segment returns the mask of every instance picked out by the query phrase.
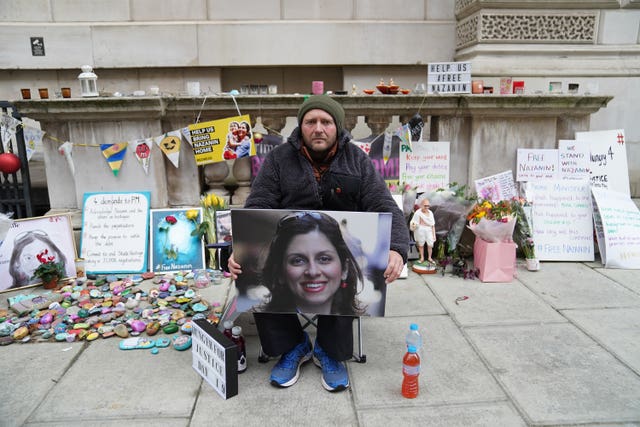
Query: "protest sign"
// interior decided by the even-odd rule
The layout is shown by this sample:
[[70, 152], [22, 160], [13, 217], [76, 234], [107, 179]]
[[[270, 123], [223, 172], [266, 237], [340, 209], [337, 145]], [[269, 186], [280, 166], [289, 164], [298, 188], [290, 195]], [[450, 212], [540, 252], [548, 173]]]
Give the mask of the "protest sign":
[[427, 141], [415, 141], [410, 145], [403, 143], [401, 147], [400, 158], [400, 174], [399, 181], [406, 185], [413, 187], [417, 187], [417, 192], [429, 192], [444, 188], [448, 188], [449, 182], [450, 143], [442, 141], [437, 142]]
[[202, 165], [255, 155], [256, 151], [250, 121], [249, 115], [238, 116], [205, 122], [192, 124], [188, 125], [191, 144], [197, 165]]
[[554, 149], [517, 149], [517, 166], [516, 181], [526, 181], [546, 179], [558, 179], [558, 150]]
[[225, 336], [214, 326], [205, 319], [197, 319], [192, 322], [192, 367], [222, 398], [227, 399], [238, 394], [238, 370], [237, 345]]
[[596, 188], [592, 188], [593, 197], [599, 213], [600, 221], [596, 223], [599, 247], [603, 264], [608, 268], [640, 269], [640, 212], [635, 204], [628, 195], [618, 192]]
[[630, 195], [629, 175], [625, 142], [624, 129], [618, 129], [616, 130], [595, 131], [587, 132], [576, 132], [576, 140], [582, 143], [584, 141], [588, 142], [590, 149], [590, 178], [592, 187], [611, 190]]
[[[384, 316], [386, 289], [383, 273], [387, 266], [391, 232], [391, 213], [332, 211], [301, 211], [258, 209], [232, 209], [231, 214], [232, 220], [234, 257], [243, 267], [243, 272], [235, 282], [238, 293], [235, 310], [240, 311], [276, 312], [347, 315]], [[321, 257], [326, 265], [335, 264], [342, 267], [332, 270], [334, 274], [327, 273], [327, 280], [320, 284], [301, 283], [296, 272], [317, 257]], [[290, 255], [287, 251], [295, 244], [295, 250]], [[310, 233], [312, 237], [311, 242], [304, 239]], [[358, 270], [366, 274], [359, 278]]]
[[446, 63], [428, 63], [428, 94], [439, 93], [471, 93], [471, 62], [448, 62]]
[[143, 272], [147, 271], [148, 225], [150, 198], [150, 192], [129, 192], [125, 193], [84, 193], [81, 241], [81, 257], [84, 258], [86, 271], [93, 274], [108, 273]]
[[566, 261], [594, 261], [594, 250], [592, 216], [589, 181], [585, 180], [577, 181], [557, 180], [529, 181], [529, 194], [531, 198], [532, 208], [533, 237], [535, 244], [535, 252], [538, 259], [543, 260]]
[[572, 140], [559, 140], [558, 144], [559, 160], [559, 179], [590, 179], [590, 160], [589, 156], [590, 152], [589, 144]]
[[475, 183], [476, 192], [480, 198], [489, 200], [493, 202], [497, 202], [501, 200], [509, 200], [517, 196], [513, 175], [511, 170], [510, 170], [494, 175], [478, 179], [474, 181]]

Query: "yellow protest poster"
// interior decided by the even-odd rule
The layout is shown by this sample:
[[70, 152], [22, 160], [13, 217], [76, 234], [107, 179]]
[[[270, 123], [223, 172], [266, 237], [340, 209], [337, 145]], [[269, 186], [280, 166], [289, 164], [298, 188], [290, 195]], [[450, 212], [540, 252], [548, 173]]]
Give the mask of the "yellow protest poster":
[[193, 124], [188, 126], [195, 158], [197, 165], [203, 165], [228, 160], [256, 155], [256, 150], [249, 115], [244, 115]]

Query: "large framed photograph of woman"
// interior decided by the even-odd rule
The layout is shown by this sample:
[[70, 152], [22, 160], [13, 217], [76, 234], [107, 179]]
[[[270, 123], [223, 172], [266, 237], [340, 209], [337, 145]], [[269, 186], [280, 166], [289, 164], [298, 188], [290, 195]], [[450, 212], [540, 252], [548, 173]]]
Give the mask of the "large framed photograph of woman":
[[388, 261], [392, 215], [387, 213], [317, 211], [232, 209], [231, 214], [233, 234], [234, 258], [241, 264], [243, 273], [236, 279], [237, 301], [237, 311], [348, 315], [353, 316], [384, 316], [386, 292], [386, 286], [383, 274]]
[[4, 291], [27, 286], [34, 286], [40, 284], [41, 280], [33, 276], [36, 269], [40, 263], [37, 256], [46, 251], [47, 258], [53, 257], [54, 261], [63, 263], [66, 275], [64, 279], [76, 276], [75, 262], [76, 256], [76, 247], [70, 218], [67, 214], [46, 216], [15, 220], [11, 225], [0, 248], [0, 291]]

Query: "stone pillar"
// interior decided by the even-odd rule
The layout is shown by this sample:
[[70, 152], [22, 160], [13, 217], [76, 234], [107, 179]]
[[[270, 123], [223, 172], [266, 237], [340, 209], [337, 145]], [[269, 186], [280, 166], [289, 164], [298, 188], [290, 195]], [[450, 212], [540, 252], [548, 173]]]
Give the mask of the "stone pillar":
[[373, 135], [379, 135], [385, 132], [392, 120], [392, 115], [382, 114], [373, 114], [365, 116], [365, 121], [371, 130]]

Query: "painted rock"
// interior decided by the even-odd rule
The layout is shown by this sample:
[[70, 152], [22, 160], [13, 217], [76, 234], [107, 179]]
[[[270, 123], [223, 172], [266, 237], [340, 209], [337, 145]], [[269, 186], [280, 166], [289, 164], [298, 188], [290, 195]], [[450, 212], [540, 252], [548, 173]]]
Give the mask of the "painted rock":
[[115, 332], [111, 331], [110, 332], [106, 332], [102, 334], [102, 336], [104, 339], [109, 338], [115, 336]]
[[154, 278], [155, 274], [156, 273], [150, 272], [144, 272], [146, 273], [142, 273], [141, 277], [146, 280], [146, 279], [150, 279]]
[[131, 310], [137, 307], [139, 303], [135, 298], [128, 298], [125, 304], [125, 306], [126, 308]]
[[81, 329], [85, 330], [89, 328], [89, 324], [84, 322], [80, 323], [78, 323], [74, 324], [74, 329]]
[[163, 328], [163, 332], [167, 334], [172, 334], [178, 331], [179, 327], [178, 326], [176, 323], [170, 323]]
[[[12, 338], [15, 340], [20, 340], [27, 336], [29, 333], [29, 329], [25, 326], [24, 326], [17, 328], [12, 334]], [[177, 331], [177, 327], [176, 325], [176, 329]]]
[[153, 336], [154, 335], [159, 331], [160, 327], [160, 326], [159, 322], [155, 321], [148, 324], [147, 324], [146, 328], [146, 332], [149, 336]]
[[158, 288], [161, 292], [165, 292], [169, 290], [170, 286], [171, 286], [170, 283], [165, 281], [166, 282], [161, 282], [158, 287]]
[[208, 308], [205, 304], [199, 303], [197, 303], [193, 305], [192, 309], [196, 312], [203, 312], [207, 310]]
[[55, 340], [58, 341], [65, 341], [67, 338], [67, 333], [59, 333], [55, 335]]
[[39, 323], [44, 325], [45, 324], [49, 324], [51, 323], [53, 319], [53, 315], [50, 313], [48, 312], [42, 316]]
[[92, 341], [98, 338], [99, 336], [100, 335], [96, 332], [90, 332], [86, 337], [86, 341]]
[[191, 322], [187, 321], [180, 327], [180, 331], [185, 334], [191, 335], [192, 331], [192, 324]]
[[145, 331], [146, 327], [146, 325], [143, 321], [139, 320], [133, 320], [130, 325], [133, 331], [140, 332]]
[[118, 324], [114, 329], [115, 334], [122, 338], [127, 338], [129, 335], [128, 329], [127, 329], [126, 325], [122, 324]]
[[171, 319], [175, 321], [176, 321], [185, 317], [187, 315], [181, 310], [175, 310], [171, 316]]

